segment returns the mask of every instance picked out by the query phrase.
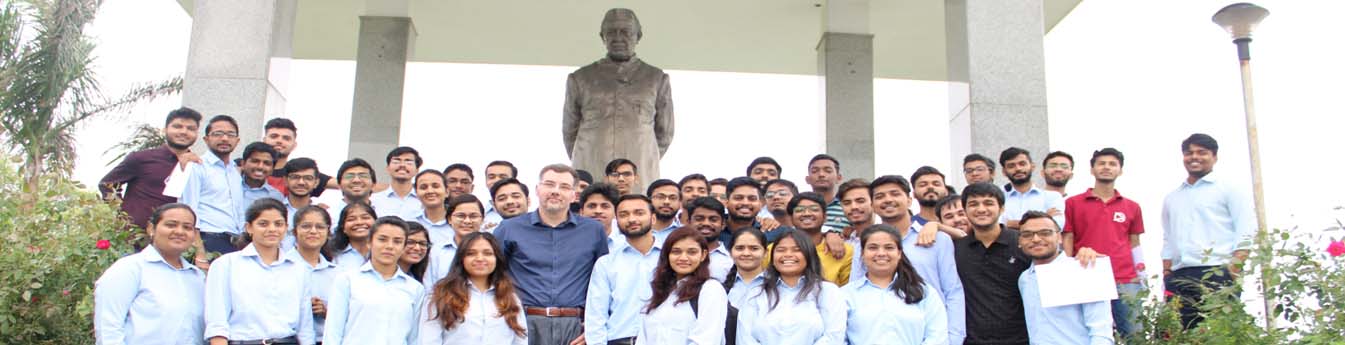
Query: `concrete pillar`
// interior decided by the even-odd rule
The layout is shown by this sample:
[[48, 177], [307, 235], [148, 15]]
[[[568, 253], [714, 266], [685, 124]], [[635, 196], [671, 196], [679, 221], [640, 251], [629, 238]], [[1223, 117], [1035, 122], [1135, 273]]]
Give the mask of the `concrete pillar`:
[[[950, 83], [950, 110], [951, 166], [960, 172], [964, 155], [979, 152], [997, 161], [1000, 152], [1011, 146], [1017, 146], [1030, 151], [1035, 162], [1045, 157], [1049, 146], [1043, 50], [1044, 26], [1042, 0], [988, 1], [966, 0], [945, 0], [948, 70]], [[966, 183], [961, 173], [953, 173], [948, 175], [961, 186]], [[997, 181], [1005, 182], [1001, 169], [996, 167]], [[1035, 178], [1040, 179], [1040, 169]]]
[[372, 164], [380, 182], [391, 181], [385, 170], [385, 155], [398, 145], [401, 120], [406, 63], [413, 54], [413, 45], [416, 32], [409, 17], [361, 16], [356, 61], [356, 72], [349, 141], [349, 157], [363, 158]]
[[[269, 117], [281, 116], [285, 107], [285, 97], [296, 7], [296, 0], [199, 0], [194, 2], [192, 31], [183, 91], [183, 105], [200, 111], [207, 120], [214, 115], [225, 114], [234, 117], [239, 123], [240, 144], [233, 156], [241, 156], [242, 147], [251, 142], [261, 140], [264, 120]], [[208, 152], [201, 140], [194, 147], [195, 152]]]
[[841, 161], [841, 173], [846, 178], [873, 179], [875, 154], [873, 123], [874, 112], [873, 91], [873, 35], [868, 32], [869, 4], [867, 0], [832, 0], [826, 4], [824, 32], [818, 45], [818, 73], [822, 80], [825, 118], [825, 151]]

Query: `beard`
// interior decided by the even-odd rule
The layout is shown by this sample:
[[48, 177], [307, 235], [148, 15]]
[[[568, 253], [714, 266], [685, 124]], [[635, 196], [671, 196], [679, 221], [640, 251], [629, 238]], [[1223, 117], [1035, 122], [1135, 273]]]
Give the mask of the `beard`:
[[1036, 260], [1044, 260], [1054, 258], [1058, 254], [1058, 250], [1054, 249], [1047, 253], [1040, 255], [1032, 255], [1028, 254], [1027, 256], [1031, 259]]
[[1014, 185], [1020, 185], [1028, 183], [1030, 183], [1032, 176], [1030, 173], [1026, 174], [1024, 178], [1018, 179], [1014, 178], [1010, 178], [1011, 183]]
[[652, 224], [645, 224], [637, 230], [633, 232], [629, 231], [624, 227], [619, 229], [623, 236], [630, 238], [636, 238], [641, 237], [649, 233], [652, 229]]
[[918, 204], [922, 207], [934, 207], [938, 204], [938, 199], [931, 200], [921, 199], [917, 199]]
[[176, 143], [171, 140], [165, 140], [165, 144], [171, 148], [175, 150], [186, 150], [190, 148], [191, 147], [191, 143], [185, 144], [180, 144]]
[[755, 214], [750, 215], [746, 216], [740, 216], [735, 213], [730, 213], [729, 217], [731, 221], [738, 222], [750, 222], [755, 221]]
[[1047, 178], [1045, 181], [1047, 185], [1054, 187], [1058, 187], [1062, 188], [1066, 186], [1069, 180], [1070, 179], [1062, 179], [1058, 180], [1052, 179]]

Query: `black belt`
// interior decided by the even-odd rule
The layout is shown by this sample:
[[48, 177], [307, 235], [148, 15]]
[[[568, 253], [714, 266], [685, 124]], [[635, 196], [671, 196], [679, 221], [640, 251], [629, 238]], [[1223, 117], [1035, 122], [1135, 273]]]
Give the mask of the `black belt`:
[[634, 345], [636, 341], [636, 337], [625, 337], [627, 338], [614, 339], [607, 342], [608, 345]]
[[255, 340], [249, 340], [237, 341], [233, 340], [227, 341], [229, 345], [294, 345], [300, 344], [295, 336], [288, 336], [290, 337]]

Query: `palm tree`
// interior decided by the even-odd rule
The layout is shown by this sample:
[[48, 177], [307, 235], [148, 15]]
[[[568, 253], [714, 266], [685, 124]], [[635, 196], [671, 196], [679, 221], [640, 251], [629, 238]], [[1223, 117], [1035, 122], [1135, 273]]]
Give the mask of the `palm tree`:
[[7, 150], [16, 151], [23, 161], [22, 168], [27, 193], [40, 193], [39, 175], [68, 176], [73, 169], [75, 153], [72, 129], [83, 121], [96, 116], [123, 111], [137, 103], [177, 92], [181, 89], [181, 78], [136, 87], [126, 94], [112, 99], [104, 98], [92, 68], [95, 41], [84, 33], [85, 26], [93, 19], [103, 0], [13, 0], [0, 3], [0, 135]]
[[117, 154], [105, 164], [111, 166], [119, 162], [129, 154], [135, 152], [155, 148], [165, 144], [165, 137], [163, 133], [163, 129], [146, 123], [142, 123], [135, 126], [132, 131], [132, 135], [124, 141], [115, 145], [104, 151], [104, 155], [115, 152]]

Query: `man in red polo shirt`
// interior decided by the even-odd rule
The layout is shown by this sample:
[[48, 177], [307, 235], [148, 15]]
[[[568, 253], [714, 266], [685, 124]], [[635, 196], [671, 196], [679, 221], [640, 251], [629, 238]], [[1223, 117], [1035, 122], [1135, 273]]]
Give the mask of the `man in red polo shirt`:
[[[1091, 172], [1095, 179], [1095, 185], [1086, 192], [1069, 198], [1065, 201], [1066, 223], [1063, 229], [1064, 237], [1064, 249], [1071, 257], [1078, 248], [1091, 248], [1100, 254], [1110, 256], [1119, 295], [1134, 297], [1141, 289], [1141, 275], [1144, 267], [1140, 247], [1139, 237], [1144, 231], [1141, 209], [1138, 203], [1122, 196], [1114, 187], [1116, 179], [1121, 175], [1124, 157], [1121, 152], [1113, 148], [1106, 148], [1094, 152], [1090, 160]], [[1134, 320], [1124, 299], [1112, 300], [1112, 310], [1117, 330], [1123, 338], [1132, 333]]]

